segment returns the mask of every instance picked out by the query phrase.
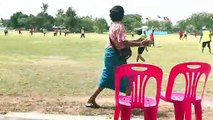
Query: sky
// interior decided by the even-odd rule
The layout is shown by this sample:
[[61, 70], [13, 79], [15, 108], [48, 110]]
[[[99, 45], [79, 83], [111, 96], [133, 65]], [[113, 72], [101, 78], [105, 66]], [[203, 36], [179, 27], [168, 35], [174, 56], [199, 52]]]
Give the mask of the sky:
[[20, 11], [25, 14], [29, 15], [31, 14], [35, 15], [40, 12], [41, 12], [41, 8], [42, 3], [47, 3], [48, 5], [48, 9], [47, 11], [49, 15], [55, 16], [57, 12], [57, 10], [62, 9], [66, 11], [68, 7], [71, 7], [76, 11], [77, 15], [81, 16], [91, 16], [94, 18], [98, 17], [99, 18], [103, 17], [104, 18], [108, 21], [110, 21], [109, 14], [109, 10], [115, 5], [120, 5], [124, 7], [125, 13], [126, 14], [138, 14], [142, 16], [143, 16], [143, 18], [149, 17], [147, 18], [157, 19], [157, 16], [168, 17], [174, 24], [178, 21], [184, 19], [185, 19], [190, 16], [194, 13], [200, 12], [204, 12], [213, 13], [213, 0], [0, 0], [0, 18], [9, 19], [12, 14], [16, 12]]

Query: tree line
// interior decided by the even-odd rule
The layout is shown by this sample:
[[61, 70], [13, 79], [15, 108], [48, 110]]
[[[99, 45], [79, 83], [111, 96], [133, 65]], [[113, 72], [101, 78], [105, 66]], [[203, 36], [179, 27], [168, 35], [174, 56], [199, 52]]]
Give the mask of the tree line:
[[[27, 15], [21, 12], [17, 12], [12, 15], [9, 20], [5, 20], [1, 17], [1, 21], [5, 27], [6, 26], [15, 29], [19, 28], [28, 29], [32, 28], [39, 31], [39, 30], [44, 29], [51, 30], [55, 27], [56, 27], [69, 30], [71, 32], [80, 32], [81, 27], [84, 27], [85, 31], [90, 32], [95, 32], [100, 33], [107, 32], [109, 27], [105, 18], [93, 18], [90, 16], [86, 16], [80, 17], [77, 15], [75, 10], [71, 7], [69, 7], [65, 10], [59, 9], [57, 12], [55, 17], [52, 16], [47, 13], [48, 5], [49, 4], [43, 3], [42, 3], [41, 7], [40, 5], [41, 11], [36, 15]], [[176, 25], [173, 25], [171, 21], [157, 20], [144, 20], [142, 16], [137, 14], [128, 14], [124, 16], [123, 22], [128, 32], [132, 31], [136, 28], [141, 28], [141, 26], [147, 26], [149, 30], [153, 29], [162, 31], [166, 31], [170, 33], [180, 31], [178, 30], [183, 30], [188, 32], [192, 32], [199, 31], [205, 25], [208, 29], [213, 30], [213, 14], [211, 13], [202, 12], [200, 13], [195, 13], [193, 14], [188, 18], [178, 21]]]

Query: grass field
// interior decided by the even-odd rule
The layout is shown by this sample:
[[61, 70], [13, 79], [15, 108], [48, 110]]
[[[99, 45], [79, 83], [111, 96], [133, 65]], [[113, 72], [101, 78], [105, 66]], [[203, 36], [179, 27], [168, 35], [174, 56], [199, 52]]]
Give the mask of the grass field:
[[[104, 34], [87, 33], [85, 39], [80, 39], [80, 34], [69, 34], [66, 38], [65, 35], [53, 37], [53, 33], [48, 33], [45, 37], [40, 33], [36, 33], [32, 36], [27, 32], [23, 32], [21, 36], [16, 32], [9, 31], [9, 35], [4, 37], [3, 31], [0, 31], [0, 96], [29, 96], [37, 95], [54, 97], [67, 96], [81, 96], [88, 97], [93, 91], [99, 80], [99, 79], [103, 65], [103, 56], [104, 50], [108, 36]], [[172, 66], [178, 63], [186, 61], [204, 61], [213, 65], [213, 54], [208, 53], [207, 47], [202, 55], [199, 41], [199, 37], [196, 38], [189, 35], [187, 40], [179, 40], [177, 34], [173, 34], [171, 35], [163, 35], [165, 36], [155, 35], [155, 47], [149, 47], [147, 53], [146, 50], [143, 54], [148, 63], [154, 64], [159, 66], [163, 69], [164, 75], [163, 86], [163, 90], [165, 90], [168, 74]], [[211, 98], [213, 98], [213, 76], [211, 72], [209, 80], [207, 84], [205, 94]], [[133, 56], [129, 59], [128, 63], [134, 63], [136, 58], [137, 49], [133, 48]], [[110, 90], [105, 90], [100, 96], [114, 96], [114, 92]], [[176, 89], [183, 89], [183, 83], [179, 81]], [[130, 34], [127, 38], [131, 39]], [[135, 36], [136, 38], [140, 36]]]

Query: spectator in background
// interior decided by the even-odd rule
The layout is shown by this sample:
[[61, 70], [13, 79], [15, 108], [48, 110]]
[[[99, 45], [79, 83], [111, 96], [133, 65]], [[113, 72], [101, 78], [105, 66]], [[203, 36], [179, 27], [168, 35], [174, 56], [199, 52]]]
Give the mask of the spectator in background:
[[211, 40], [211, 32], [204, 26], [203, 28], [202, 26], [202, 30], [200, 39], [199, 44], [202, 40], [202, 53], [204, 52], [204, 48], [206, 47], [206, 44], [209, 49], [209, 53], [211, 53], [211, 44], [210, 46]]
[[154, 31], [153, 29], [150, 35], [150, 40], [153, 41], [153, 48], [155, 45], [154, 40], [155, 42], [154, 35]]
[[82, 27], [81, 30], [81, 37], [80, 38], [82, 38], [82, 37], [85, 38], [85, 34], [84, 27]]
[[[148, 51], [147, 47], [138, 47], [138, 54], [136, 60], [137, 63], [139, 60], [139, 59], [144, 62], [145, 62], [147, 61], [143, 58], [145, 57], [142, 57], [142, 54], [146, 48], [147, 53]], [[141, 34], [138, 35], [141, 35], [142, 40], [143, 39], [147, 39], [146, 31], [143, 32], [145, 34], [142, 34], [142, 31], [141, 29]]]
[[46, 29], [43, 28], [43, 34], [45, 37], [46, 33]]
[[55, 28], [53, 35], [56, 36], [57, 36], [58, 32], [57, 28], [56, 30]]
[[33, 34], [33, 28], [31, 28], [30, 31], [31, 37]]
[[185, 30], [183, 39], [187, 39], [187, 32]]
[[64, 32], [65, 38], [67, 36], [69, 32], [68, 29], [65, 29]]
[[195, 38], [197, 38], [198, 32], [195, 32], [194, 34]]
[[9, 29], [5, 28], [4, 31], [5, 36], [9, 35], [8, 34], [8, 30]]
[[60, 37], [62, 32], [60, 28], [59, 33]]
[[132, 38], [134, 38], [134, 31], [132, 31], [131, 34]]
[[179, 32], [179, 39], [180, 41], [183, 37], [184, 32], [181, 30]]
[[20, 27], [18, 31], [19, 31], [19, 34], [22, 34], [21, 29]]

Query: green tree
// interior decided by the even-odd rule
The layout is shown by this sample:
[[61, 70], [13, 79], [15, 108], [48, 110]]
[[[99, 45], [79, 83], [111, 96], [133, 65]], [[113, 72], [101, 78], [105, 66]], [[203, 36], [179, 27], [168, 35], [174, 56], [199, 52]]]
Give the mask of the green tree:
[[36, 24], [36, 28], [39, 30], [41, 30], [41, 28], [50, 29], [51, 29], [54, 23], [54, 19], [53, 16], [49, 15], [46, 13], [40, 13], [36, 16], [35, 20]]
[[213, 28], [213, 23], [212, 25], [213, 21], [213, 14], [211, 13], [201, 12], [203, 13], [196, 13], [192, 14], [190, 18], [187, 19], [189, 19], [191, 24], [195, 27], [196, 30], [200, 30], [203, 26], [206, 26], [208, 28]]
[[144, 24], [149, 27], [147, 28], [149, 29], [153, 29], [160, 30], [162, 28], [160, 22], [161, 21], [155, 20], [149, 20]]
[[58, 26], [64, 27], [64, 23], [65, 15], [63, 10], [61, 9], [59, 9], [56, 15], [55, 21], [55, 25]]
[[41, 30], [43, 28], [47, 29], [51, 29], [54, 23], [54, 19], [53, 16], [49, 15], [48, 15], [47, 11], [48, 7], [48, 4], [42, 3], [41, 9], [43, 10], [39, 13], [37, 15], [34, 19], [35, 23], [35, 26], [34, 26], [37, 30]]
[[75, 10], [72, 9], [72, 7], [69, 7], [65, 13], [64, 23], [66, 28], [70, 30], [77, 27], [79, 25], [75, 23], [79, 22], [77, 21], [78, 19], [77, 15], [75, 11]]
[[10, 27], [17, 28], [23, 27], [26, 25], [23, 25], [23, 21], [21, 24], [20, 22], [21, 20], [19, 19], [27, 18], [28, 16], [27, 15], [22, 13], [23, 12], [17, 12], [13, 14], [10, 18], [10, 24], [9, 22], [10, 26]]
[[27, 22], [26, 22], [28, 18], [28, 16], [26, 17], [22, 17], [18, 19], [19, 26], [23, 28], [26, 28], [27, 26]]
[[84, 27], [84, 30], [90, 32], [94, 32], [93, 28], [94, 24], [94, 21], [92, 17], [91, 16], [88, 16], [80, 18], [79, 26], [79, 28], [80, 26], [79, 31], [81, 27]]
[[142, 26], [142, 19], [141, 18], [143, 17], [137, 14], [127, 14], [129, 15], [125, 15], [123, 19], [123, 22], [128, 32], [132, 32], [131, 31], [135, 29], [133, 28], [138, 28]]
[[35, 16], [31, 14], [32, 15], [29, 15], [28, 19], [26, 21], [26, 29], [28, 29], [32, 27], [35, 28], [36, 26], [36, 19], [35, 21], [36, 17]]
[[103, 18], [96, 18], [94, 24], [95, 22], [94, 26], [95, 32], [100, 33], [106, 32], [108, 28], [108, 26], [107, 21]]
[[2, 17], [1, 19], [1, 20], [0, 24], [1, 22], [3, 26], [10, 26], [8, 25], [10, 21], [6, 20], [5, 21]]
[[202, 12], [200, 13], [196, 13], [192, 14], [189, 18], [182, 20], [178, 21], [177, 27], [180, 29], [187, 30], [189, 32], [197, 31], [201, 30], [202, 27], [205, 26], [208, 28], [213, 30], [213, 14], [211, 13]]
[[185, 20], [181, 20], [177, 22], [177, 28], [180, 30], [185, 30], [187, 25], [187, 21]]
[[159, 30], [167, 31], [168, 32], [172, 32], [173, 30], [173, 26], [171, 21], [162, 21], [160, 22], [161, 26]]

